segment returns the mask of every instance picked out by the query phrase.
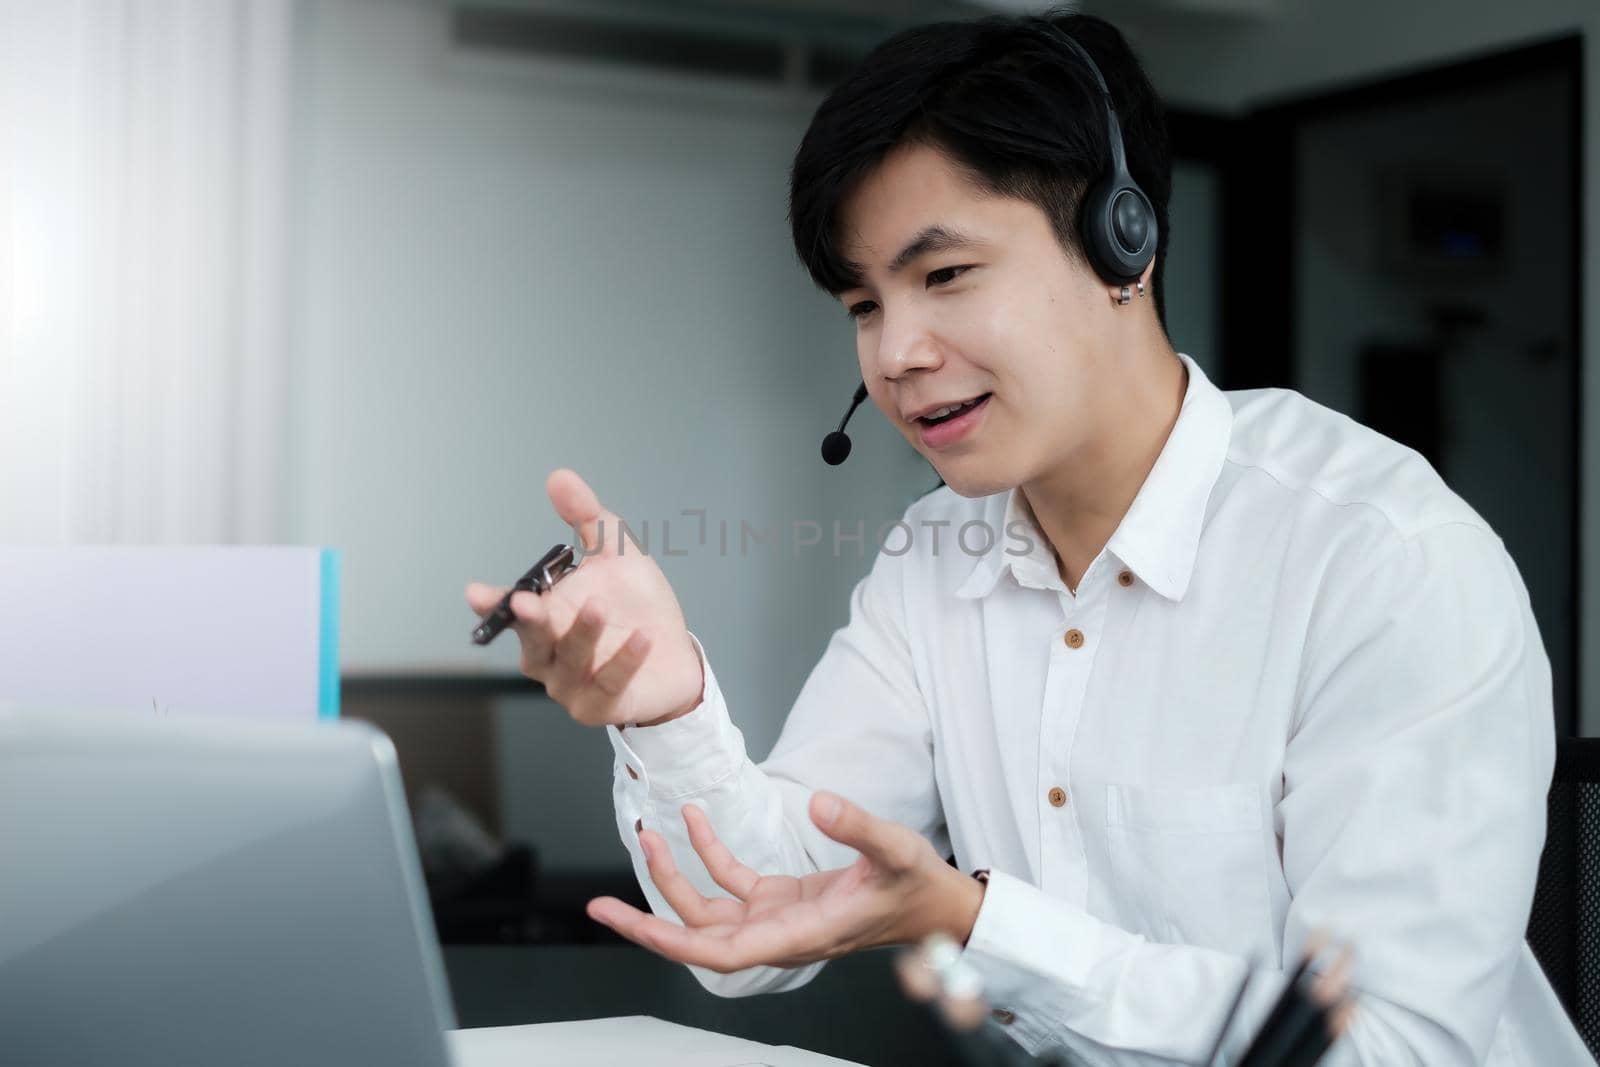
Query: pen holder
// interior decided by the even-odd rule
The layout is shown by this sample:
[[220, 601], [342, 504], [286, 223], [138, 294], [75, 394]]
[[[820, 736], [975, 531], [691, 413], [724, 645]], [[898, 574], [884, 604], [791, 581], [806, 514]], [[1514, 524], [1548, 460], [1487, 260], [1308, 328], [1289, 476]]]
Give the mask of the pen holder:
[[[919, 945], [900, 952], [894, 966], [903, 991], [911, 1001], [924, 1005], [935, 1023], [950, 1034], [962, 1059], [971, 1067], [1081, 1067], [1085, 1062], [1070, 1050], [1059, 1045], [1032, 1056], [989, 1023], [990, 1008], [983, 996], [981, 975], [963, 960], [960, 947], [950, 938], [935, 934]], [[1348, 1025], [1353, 1013], [1346, 980], [1350, 953], [1341, 947], [1328, 968], [1312, 970], [1312, 961], [1321, 959], [1327, 942], [1320, 938], [1290, 978], [1241, 1058], [1227, 1058], [1234, 1067], [1314, 1067]], [[1217, 1034], [1211, 1053], [1203, 1062], [1217, 1063], [1252, 979], [1248, 971]]]

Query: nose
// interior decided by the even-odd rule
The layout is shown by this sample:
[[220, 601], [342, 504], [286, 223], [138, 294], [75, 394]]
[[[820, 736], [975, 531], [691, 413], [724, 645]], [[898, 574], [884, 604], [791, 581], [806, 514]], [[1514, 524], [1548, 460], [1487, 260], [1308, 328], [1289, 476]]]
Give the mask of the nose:
[[885, 379], [897, 380], [913, 370], [937, 368], [942, 361], [938, 342], [924, 319], [910, 309], [893, 316], [886, 313], [877, 338], [877, 366], [879, 374]]

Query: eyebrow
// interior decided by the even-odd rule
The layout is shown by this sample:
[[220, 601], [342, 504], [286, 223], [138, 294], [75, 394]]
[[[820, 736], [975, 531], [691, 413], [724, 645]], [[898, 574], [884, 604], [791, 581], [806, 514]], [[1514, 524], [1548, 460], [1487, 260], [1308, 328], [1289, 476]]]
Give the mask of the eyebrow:
[[[979, 240], [945, 226], [927, 226], [890, 260], [890, 274], [897, 274], [918, 257], [938, 251], [949, 251], [958, 248], [977, 248], [983, 244]], [[829, 290], [835, 297], [867, 286], [867, 268], [852, 259], [839, 259], [838, 264], [838, 286]]]
[[[972, 237], [945, 226], [928, 226], [916, 235], [890, 262], [890, 274], [897, 274], [918, 257], [937, 251], [949, 251], [958, 248], [975, 248], [982, 243], [976, 237]], [[833, 296], [866, 286], [867, 269], [851, 259], [846, 259], [838, 264], [843, 276]]]
[[940, 225], [932, 225], [923, 229], [896, 255], [887, 268], [890, 273], [896, 273], [917, 258], [926, 254], [970, 247], [977, 243], [974, 239]]

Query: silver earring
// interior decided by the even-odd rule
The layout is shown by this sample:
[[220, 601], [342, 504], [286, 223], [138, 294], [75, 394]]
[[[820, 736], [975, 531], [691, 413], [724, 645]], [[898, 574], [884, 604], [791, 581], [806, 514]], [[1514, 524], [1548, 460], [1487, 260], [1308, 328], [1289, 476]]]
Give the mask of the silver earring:
[[1118, 300], [1119, 305], [1125, 306], [1129, 304], [1131, 300], [1130, 290], [1128, 286], [1121, 287], [1120, 296]]
[[1145, 285], [1142, 281], [1136, 282], [1139, 297], [1142, 298], [1145, 296]]

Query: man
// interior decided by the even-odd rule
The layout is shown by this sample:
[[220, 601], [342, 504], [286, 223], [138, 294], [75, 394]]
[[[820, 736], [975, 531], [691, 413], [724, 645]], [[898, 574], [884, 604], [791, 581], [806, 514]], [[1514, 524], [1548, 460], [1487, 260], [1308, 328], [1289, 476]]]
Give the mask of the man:
[[[1083, 199], [1115, 168], [1114, 135], [1084, 48], [1104, 78], [1148, 216], [1130, 237], [1166, 237], [1170, 171], [1159, 101], [1120, 34], [1093, 17], [936, 24], [888, 40], [819, 109], [794, 161], [791, 215], [800, 258], [854, 320], [862, 379], [874, 403], [947, 483], [908, 509], [909, 548], [880, 552], [764, 764], [754, 765], [666, 580], [647, 554], [617, 551], [617, 520], [572, 471], [550, 475], [551, 502], [594, 553], [548, 596], [515, 598], [524, 669], [580, 722], [606, 726], [616, 751], [615, 810], [654, 916], [602, 898], [589, 914], [637, 943], [692, 966], [708, 989], [730, 995], [796, 987], [831, 956], [944, 932], [962, 943], [1007, 1031], [1031, 1051], [1059, 1043], [1100, 1065], [1202, 1060], [1250, 966], [1282, 971], [1322, 929], [1353, 945], [1361, 1009], [1334, 1058], [1368, 1064], [1587, 1063], [1582, 1046], [1524, 942], [1553, 755], [1550, 672], [1520, 578], [1496, 536], [1415, 454], [1289, 391], [1222, 394], [1168, 342], [1161, 311], [1162, 252], [1125, 278], [1085, 247]], [[468, 602], [483, 613], [500, 591], [474, 585]]]

